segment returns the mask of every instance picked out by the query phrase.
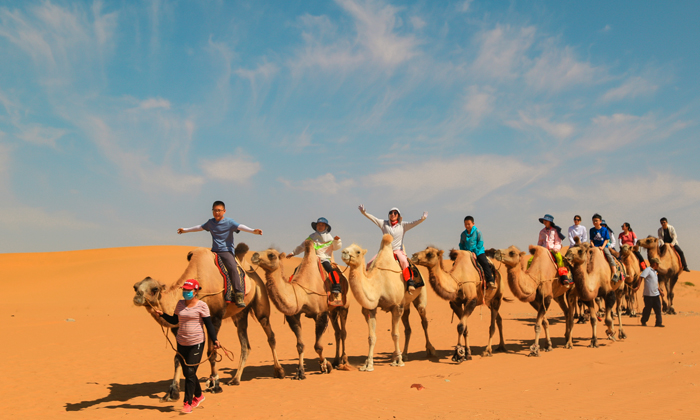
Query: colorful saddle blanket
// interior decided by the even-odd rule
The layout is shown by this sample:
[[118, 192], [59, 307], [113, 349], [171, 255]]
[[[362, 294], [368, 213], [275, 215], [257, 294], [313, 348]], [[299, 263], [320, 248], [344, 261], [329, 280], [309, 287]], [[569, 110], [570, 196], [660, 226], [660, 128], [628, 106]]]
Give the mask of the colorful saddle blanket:
[[[482, 286], [486, 282], [485, 273], [483, 269], [480, 264], [479, 264], [475, 253], [474, 252], [470, 252], [470, 256], [473, 264], [479, 274]], [[496, 272], [494, 264], [493, 263], [490, 258], [487, 257], [489, 264], [494, 275], [494, 277]]]
[[[215, 257], [215, 264], [223, 278], [224, 286], [224, 296], [225, 302], [229, 303], [233, 301], [233, 285], [229, 273], [220, 256], [216, 253], [214, 253]], [[237, 267], [241, 281], [244, 288], [244, 292], [247, 296], [250, 290], [250, 286], [246, 280], [245, 272], [242, 268], [239, 261], [237, 261]]]

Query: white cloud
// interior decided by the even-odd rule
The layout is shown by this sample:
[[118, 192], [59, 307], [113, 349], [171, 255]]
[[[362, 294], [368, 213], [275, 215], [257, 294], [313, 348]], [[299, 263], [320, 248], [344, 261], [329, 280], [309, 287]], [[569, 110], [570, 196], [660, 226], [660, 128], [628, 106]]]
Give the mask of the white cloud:
[[495, 102], [495, 97], [490, 88], [480, 88], [475, 85], [473, 85], [468, 88], [463, 109], [467, 114], [468, 124], [473, 127], [478, 126], [482, 119], [493, 111]]
[[412, 25], [416, 30], [420, 30], [426, 26], [426, 21], [421, 18], [417, 16], [413, 16], [409, 19]]
[[658, 86], [641, 77], [632, 77], [624, 82], [623, 84], [606, 92], [601, 98], [601, 100], [606, 102], [617, 101], [628, 98], [631, 99], [635, 98], [639, 96], [648, 95], [654, 93], [658, 88]]
[[552, 46], [548, 46], [540, 57], [536, 58], [534, 66], [525, 74], [525, 79], [529, 85], [539, 90], [552, 91], [560, 91], [578, 85], [585, 84], [589, 84], [603, 80], [604, 72], [587, 62], [577, 60], [571, 48], [568, 46], [562, 49]]
[[560, 140], [569, 137], [574, 134], [575, 128], [572, 124], [564, 123], [555, 123], [551, 121], [550, 117], [532, 117], [528, 115], [523, 111], [519, 111], [520, 121], [509, 121], [505, 123], [512, 127], [522, 130], [526, 130], [529, 128], [536, 128], [544, 131], [550, 135]]
[[498, 24], [494, 29], [484, 32], [478, 36], [479, 52], [473, 64], [474, 71], [485, 76], [500, 79], [509, 79], [518, 77], [521, 68], [527, 61], [526, 53], [533, 44], [536, 31], [534, 26], [519, 28], [514, 28], [509, 25]]
[[[356, 33], [354, 39], [345, 34], [338, 34], [337, 27], [325, 16], [317, 16], [305, 15], [299, 18], [304, 29], [302, 35], [305, 42], [305, 46], [291, 64], [294, 69], [317, 66], [326, 69], [350, 70], [364, 63], [372, 63], [386, 69], [392, 69], [419, 54], [417, 47], [420, 42], [412, 35], [401, 35], [396, 31], [401, 25], [401, 19], [397, 17], [399, 9], [375, 0], [358, 1], [352, 0], [335, 0], [354, 20]], [[411, 21], [415, 28], [423, 20], [417, 17]]]
[[297, 190], [306, 191], [322, 194], [328, 194], [335, 195], [341, 192], [344, 192], [355, 185], [355, 181], [351, 179], [346, 179], [338, 182], [332, 173], [327, 173], [316, 178], [303, 180], [298, 182], [294, 182], [281, 177], [277, 179], [288, 188]]
[[656, 120], [653, 115], [639, 116], [619, 113], [608, 116], [601, 115], [592, 118], [590, 127], [585, 132], [581, 138], [577, 140], [578, 145], [584, 150], [594, 152], [606, 150], [614, 150], [636, 141], [643, 137], [652, 133], [657, 129], [658, 125]]
[[448, 205], [473, 203], [499, 188], [513, 184], [524, 185], [543, 175], [541, 167], [537, 168], [526, 164], [514, 157], [490, 155], [476, 155], [472, 156], [461, 156], [450, 159], [433, 159], [414, 164], [407, 164], [363, 177], [362, 184], [382, 194], [397, 197], [405, 197], [409, 196], [418, 201], [429, 201], [442, 194], [454, 194], [451, 200], [447, 199]]
[[246, 156], [239, 151], [237, 156], [228, 156], [217, 159], [210, 160], [202, 159], [200, 162], [200, 167], [206, 176], [210, 179], [237, 183], [242, 184], [246, 182], [259, 171], [261, 166], [259, 162], [252, 161]]
[[32, 144], [56, 147], [56, 141], [64, 135], [66, 134], [66, 130], [49, 127], [45, 127], [38, 125], [34, 125], [29, 127], [21, 127], [21, 132], [15, 136]]
[[143, 101], [139, 104], [139, 108], [144, 109], [153, 109], [157, 108], [170, 109], [171, 105], [169, 101], [161, 98], [150, 98]]
[[57, 229], [68, 229], [72, 230], [81, 229], [93, 229], [98, 227], [97, 223], [90, 222], [80, 218], [76, 218], [73, 214], [63, 211], [58, 212], [54, 211], [48, 212], [40, 208], [19, 205], [15, 206], [11, 206], [4, 205], [0, 210], [3, 216], [0, 220], [0, 224], [4, 225], [8, 229], [20, 229], [25, 225], [27, 220], [32, 220], [32, 229], [46, 229], [49, 231], [53, 231]]
[[465, 13], [469, 11], [471, 4], [474, 1], [472, 0], [466, 0], [458, 4], [457, 9], [460, 12]]
[[612, 29], [610, 24], [606, 24], [605, 27], [604, 27], [599, 31], [602, 32], [607, 32], [611, 30]]

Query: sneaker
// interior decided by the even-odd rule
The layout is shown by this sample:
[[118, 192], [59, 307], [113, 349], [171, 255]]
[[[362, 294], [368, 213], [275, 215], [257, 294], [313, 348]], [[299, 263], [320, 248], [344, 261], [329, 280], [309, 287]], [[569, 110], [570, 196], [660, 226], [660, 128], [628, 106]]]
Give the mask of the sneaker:
[[188, 414], [192, 412], [192, 408], [193, 408], [189, 403], [185, 402], [181, 411], [181, 413], [186, 414]]
[[662, 328], [666, 326], [662, 324], [657, 324], [659, 325], [655, 325], [655, 327], [662, 327]]
[[195, 408], [199, 406], [201, 402], [205, 400], [205, 397], [203, 393], [199, 398], [195, 397], [193, 399], [191, 407], [194, 409]]
[[415, 283], [413, 279], [412, 278], [408, 280], [407, 281], [407, 288], [409, 292], [411, 292], [415, 291]]
[[490, 289], [496, 289], [497, 287], [496, 283], [494, 282], [487, 282], [487, 288]]
[[240, 308], [244, 308], [246, 305], [244, 299], [244, 294], [242, 293], [234, 293], [234, 299], [236, 306]]
[[642, 322], [641, 324], [642, 326], [646, 326], [648, 325], [644, 322]]
[[336, 307], [343, 306], [342, 295], [343, 294], [337, 293], [331, 293], [331, 295], [328, 301], [329, 305]]
[[690, 271], [688, 267], [684, 267], [683, 270], [683, 271], [687, 272], [691, 272]]

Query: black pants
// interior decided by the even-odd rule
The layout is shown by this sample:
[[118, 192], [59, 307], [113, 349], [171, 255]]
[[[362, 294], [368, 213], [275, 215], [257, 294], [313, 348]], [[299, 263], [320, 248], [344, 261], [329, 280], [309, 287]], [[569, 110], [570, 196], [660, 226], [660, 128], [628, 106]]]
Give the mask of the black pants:
[[328, 273], [332, 283], [332, 292], [339, 292], [341, 287], [340, 284], [340, 277], [338, 273], [337, 274], [337, 269], [333, 269], [332, 264], [328, 261], [322, 261], [322, 265], [325, 271]]
[[[200, 343], [200, 344], [192, 346], [184, 346], [178, 343], [177, 346], [178, 356], [182, 365], [183, 375], [185, 379], [185, 388], [184, 403], [192, 404], [193, 397], [199, 398], [202, 394], [201, 387], [196, 372], [197, 372], [198, 364], [201, 360], [204, 347], [204, 342]], [[184, 364], [186, 363], [195, 366], [188, 366]]]
[[639, 261], [640, 265], [640, 269], [642, 269], [641, 264], [645, 261], [641, 253], [642, 252], [637, 251], [633, 251], [634, 255], [636, 256]]
[[492, 274], [491, 268], [486, 255], [485, 254], [481, 254], [477, 256], [477, 260], [480, 265], [484, 271], [486, 280], [489, 284], [494, 282], [493, 272]]
[[642, 324], [646, 324], [650, 317], [652, 309], [654, 310], [656, 321], [655, 325], [662, 325], [662, 313], [661, 296], [644, 296], [644, 307], [641, 320]]
[[226, 251], [224, 252], [219, 252], [218, 254], [221, 258], [225, 266], [229, 273], [230, 278], [232, 279], [234, 292], [237, 293], [244, 293], [244, 287], [240, 278], [235, 257], [232, 252]]
[[687, 269], [687, 263], [683, 252], [679, 246], [680, 245], [674, 245], [674, 248], [678, 253], [681, 259], [682, 267], [683, 269]]

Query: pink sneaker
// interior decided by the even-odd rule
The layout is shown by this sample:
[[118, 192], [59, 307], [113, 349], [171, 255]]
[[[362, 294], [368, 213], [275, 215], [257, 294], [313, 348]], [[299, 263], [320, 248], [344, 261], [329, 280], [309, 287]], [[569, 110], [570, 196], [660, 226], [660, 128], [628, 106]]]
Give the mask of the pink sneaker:
[[199, 406], [201, 402], [205, 400], [205, 397], [203, 393], [199, 398], [195, 397], [193, 399], [191, 407], [194, 409], [195, 408]]
[[188, 414], [192, 412], [192, 406], [186, 402], [185, 402], [181, 411], [181, 413], [186, 414]]

